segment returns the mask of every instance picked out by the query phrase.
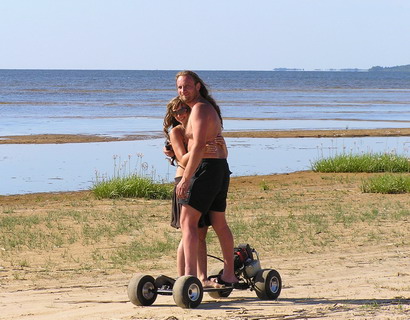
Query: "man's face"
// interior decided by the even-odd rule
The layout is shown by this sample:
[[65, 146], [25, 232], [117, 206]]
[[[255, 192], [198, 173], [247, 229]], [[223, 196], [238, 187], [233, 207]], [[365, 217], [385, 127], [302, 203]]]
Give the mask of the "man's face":
[[191, 102], [196, 101], [196, 100], [199, 96], [200, 83], [195, 84], [194, 79], [190, 76], [179, 76], [176, 82], [178, 94], [182, 101], [188, 104]]

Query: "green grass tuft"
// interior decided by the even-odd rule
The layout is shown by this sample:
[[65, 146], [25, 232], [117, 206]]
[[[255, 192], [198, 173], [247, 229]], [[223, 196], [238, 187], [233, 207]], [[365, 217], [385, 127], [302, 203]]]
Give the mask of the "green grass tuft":
[[117, 177], [107, 180], [98, 181], [93, 185], [92, 191], [96, 197], [100, 199], [105, 198], [135, 198], [158, 199], [170, 199], [172, 194], [173, 184], [155, 183], [152, 179], [138, 176], [136, 174], [125, 177]]
[[336, 172], [340, 173], [353, 172], [351, 173], [364, 172], [370, 173], [379, 172], [410, 172], [410, 160], [406, 157], [395, 154], [381, 153], [374, 154], [370, 153], [368, 154], [357, 155], [351, 154], [344, 154], [329, 158], [326, 158], [315, 161], [311, 166], [312, 170], [316, 172]]
[[362, 192], [367, 193], [397, 194], [410, 193], [410, 176], [406, 176], [401, 174], [383, 174], [383, 175], [372, 177], [367, 179], [362, 182], [361, 188]]

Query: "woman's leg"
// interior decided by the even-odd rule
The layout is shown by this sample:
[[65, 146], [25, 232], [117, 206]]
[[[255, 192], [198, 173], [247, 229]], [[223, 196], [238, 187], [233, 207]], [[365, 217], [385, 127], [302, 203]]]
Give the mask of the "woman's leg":
[[198, 228], [198, 258], [197, 267], [198, 279], [202, 281], [204, 283], [207, 279], [207, 255], [206, 238], [208, 229], [207, 225], [206, 227]]
[[185, 273], [185, 263], [184, 259], [185, 259], [184, 255], [183, 246], [183, 240], [181, 237], [181, 240], [178, 246], [177, 253], [177, 271], [178, 277], [183, 276]]

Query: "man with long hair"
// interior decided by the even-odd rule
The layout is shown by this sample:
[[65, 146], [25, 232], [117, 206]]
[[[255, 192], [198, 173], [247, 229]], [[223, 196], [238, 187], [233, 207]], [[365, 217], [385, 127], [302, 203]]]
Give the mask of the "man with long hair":
[[[218, 283], [230, 286], [238, 281], [234, 273], [234, 247], [233, 236], [225, 218], [226, 201], [229, 184], [230, 172], [227, 160], [227, 149], [221, 134], [222, 128], [222, 119], [220, 109], [210, 94], [205, 84], [196, 73], [189, 71], [181, 71], [176, 76], [176, 83], [178, 94], [181, 100], [191, 108], [191, 114], [186, 127], [185, 133], [188, 140], [188, 149], [190, 156], [181, 179], [176, 188], [176, 193], [182, 205], [181, 212], [181, 227], [183, 235], [183, 241], [185, 260], [185, 274], [197, 276], [198, 222], [201, 217], [209, 212], [211, 224], [219, 239], [224, 260], [224, 271], [216, 280]], [[214, 155], [204, 158], [205, 148], [213, 144], [216, 150]]]

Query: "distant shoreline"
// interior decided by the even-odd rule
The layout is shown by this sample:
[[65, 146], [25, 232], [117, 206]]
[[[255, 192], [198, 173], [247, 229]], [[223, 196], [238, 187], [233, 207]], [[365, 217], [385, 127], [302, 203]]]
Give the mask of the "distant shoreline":
[[[275, 130], [224, 132], [224, 137], [235, 138], [243, 137], [254, 138], [321, 138], [360, 137], [379, 137], [410, 136], [410, 128], [385, 128], [383, 129], [362, 129], [340, 130]], [[66, 134], [41, 134], [37, 135], [5, 136], [0, 136], [0, 144], [53, 144], [76, 143], [110, 142], [121, 141], [148, 140], [162, 137], [162, 135], [127, 135], [120, 137], [104, 136], [98, 135]]]
[[[410, 72], [410, 64], [405, 65], [387, 66], [384, 67], [380, 66], [373, 66], [369, 68], [357, 68], [353, 67], [341, 68], [329, 68], [323, 69], [317, 68], [313, 69], [297, 68], [277, 67], [272, 69], [257, 69], [253, 70], [233, 69], [223, 69], [219, 70], [209, 69], [202, 69], [197, 71], [237, 71], [241, 72], [245, 71], [256, 72], [260, 71], [289, 72], [310, 72], [314, 71], [331, 72], [378, 72], [382, 71], [385, 72]], [[93, 69], [86, 69], [76, 68], [72, 69], [60, 68], [0, 68], [0, 71], [66, 71], [171, 71], [177, 73], [179, 69], [172, 70], [164, 69], [100, 69], [99, 68]]]

